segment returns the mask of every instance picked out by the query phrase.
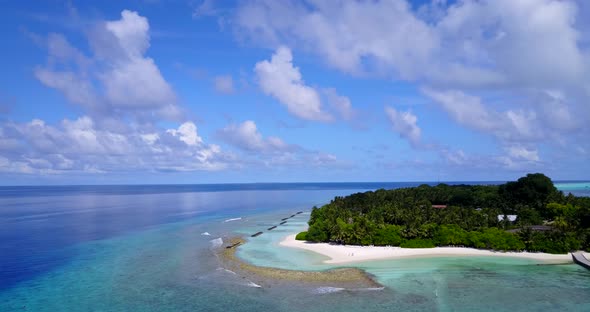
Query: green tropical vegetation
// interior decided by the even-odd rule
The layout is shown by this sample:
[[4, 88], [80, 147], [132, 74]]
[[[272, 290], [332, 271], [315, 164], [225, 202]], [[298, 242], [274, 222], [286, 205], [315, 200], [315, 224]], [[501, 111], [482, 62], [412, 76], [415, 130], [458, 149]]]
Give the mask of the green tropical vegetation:
[[[590, 198], [567, 195], [556, 189], [551, 179], [540, 173], [535, 173], [501, 185], [454, 185], [440, 184], [436, 186], [422, 185], [417, 187], [388, 190], [383, 189], [334, 198], [330, 203], [319, 208], [314, 207], [310, 217], [308, 231], [299, 233], [296, 238], [300, 240], [358, 245], [398, 246], [410, 248], [422, 248], [438, 246], [458, 246], [507, 251], [526, 251], [560, 253], [583, 249], [590, 250]], [[512, 221], [499, 216], [516, 215], [516, 220]]]

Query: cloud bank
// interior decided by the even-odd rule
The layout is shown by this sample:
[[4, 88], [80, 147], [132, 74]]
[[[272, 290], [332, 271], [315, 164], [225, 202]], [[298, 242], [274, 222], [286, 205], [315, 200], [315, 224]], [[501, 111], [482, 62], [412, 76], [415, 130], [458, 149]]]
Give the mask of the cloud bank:
[[226, 168], [233, 156], [222, 152], [219, 146], [205, 143], [198, 133], [196, 125], [190, 121], [184, 121], [176, 128], [163, 129], [155, 125], [161, 120], [182, 121], [181, 111], [177, 103], [177, 97], [169, 83], [165, 80], [153, 59], [146, 56], [150, 41], [148, 20], [136, 12], [124, 10], [118, 20], [98, 21], [87, 32], [87, 38], [92, 54], [88, 55], [71, 45], [63, 35], [50, 33], [44, 41], [48, 52], [47, 63], [34, 69], [35, 77], [43, 84], [58, 91], [71, 103], [80, 107], [85, 115], [74, 120], [64, 119], [57, 125], [53, 126], [38, 118], [26, 123], [5, 122], [0, 125], [0, 172], [50, 174], [73, 172], [96, 173], [140, 171], [149, 172], [170, 171], [220, 170]]
[[[530, 1], [497, 0], [433, 1], [416, 7], [405, 0], [371, 1], [281, 1], [259, 0], [243, 2], [234, 16], [235, 32], [238, 38], [268, 47], [287, 45], [294, 50], [315, 55], [327, 65], [346, 74], [359, 78], [370, 77], [410, 82], [422, 86], [423, 95], [449, 116], [450, 121], [494, 138], [506, 157], [513, 158], [524, 153], [509, 153], [505, 146], [555, 147], [571, 146], [575, 149], [587, 150], [590, 139], [590, 105], [590, 52], [588, 27], [583, 21], [589, 17], [587, 7], [573, 1], [544, 0]], [[387, 111], [387, 116], [393, 123], [395, 131], [411, 142], [416, 142], [420, 132], [413, 128], [396, 111]], [[542, 158], [541, 153], [527, 158]]]

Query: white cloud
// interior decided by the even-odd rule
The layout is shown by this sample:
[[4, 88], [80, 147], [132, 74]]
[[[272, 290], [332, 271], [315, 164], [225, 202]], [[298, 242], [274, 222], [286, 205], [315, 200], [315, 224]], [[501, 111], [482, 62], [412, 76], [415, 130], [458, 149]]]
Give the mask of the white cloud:
[[539, 141], [554, 136], [555, 132], [539, 119], [535, 111], [531, 109], [508, 110], [503, 112], [492, 109], [490, 104], [484, 104], [480, 97], [469, 95], [461, 91], [453, 90], [440, 91], [428, 88], [423, 88], [422, 92], [436, 103], [454, 119], [458, 123], [471, 129], [491, 134], [502, 142], [526, 142]]
[[582, 77], [583, 71], [588, 65], [583, 60], [583, 55], [577, 43], [581, 35], [574, 27], [577, 12], [575, 3], [568, 1], [545, 0], [541, 1], [514, 1], [510, 0], [460, 1], [452, 4], [436, 1], [427, 6], [439, 12], [433, 16], [423, 17], [405, 0], [374, 1], [363, 2], [355, 1], [310, 2], [280, 1], [247, 1], [240, 7], [235, 17], [236, 30], [239, 35], [270, 45], [285, 44], [314, 52], [331, 65], [345, 72], [354, 73], [371, 72], [408, 80], [422, 80], [434, 83], [448, 83], [465, 86], [488, 85], [538, 84], [551, 82], [574, 81]]
[[279, 138], [275, 137], [271, 137], [263, 138], [262, 134], [258, 131], [257, 126], [254, 121], [247, 120], [239, 124], [231, 124], [222, 129], [218, 132], [218, 136], [223, 140], [232, 145], [247, 151], [262, 152], [279, 152], [294, 151], [300, 148], [296, 146], [287, 144]]
[[535, 162], [540, 160], [537, 149], [529, 149], [525, 147], [521, 146], [511, 146], [507, 148], [508, 155], [513, 158], [518, 159], [529, 161], [535, 161]]
[[42, 83], [63, 93], [68, 100], [85, 108], [94, 117], [113, 115], [128, 114], [144, 119], [150, 116], [157, 116], [169, 119], [180, 119], [180, 111], [176, 103], [176, 96], [171, 86], [167, 83], [153, 59], [144, 55], [150, 46], [149, 25], [148, 20], [135, 12], [123, 10], [119, 20], [100, 22], [88, 33], [87, 38], [94, 56], [89, 58], [69, 43], [62, 35], [52, 34], [47, 37], [47, 45], [49, 54], [47, 65], [35, 68], [35, 75]]
[[327, 64], [343, 72], [362, 77], [369, 76], [414, 82], [424, 86], [425, 94], [436, 101], [457, 123], [498, 138], [500, 146], [510, 143], [551, 142], [566, 145], [576, 141], [590, 141], [590, 124], [586, 121], [590, 113], [590, 64], [590, 34], [587, 30], [588, 6], [580, 2], [564, 0], [514, 1], [510, 0], [454, 1], [434, 1], [415, 8], [407, 0], [369, 1], [310, 1], [306, 2], [261, 0], [242, 2], [234, 17], [235, 31], [238, 37], [269, 47], [284, 45], [316, 55]]
[[342, 119], [347, 120], [351, 120], [356, 117], [357, 113], [353, 108], [351, 102], [349, 98], [345, 96], [339, 95], [334, 88], [327, 88], [323, 90], [323, 91], [327, 98], [328, 102], [332, 108]]
[[482, 173], [488, 176], [500, 174], [505, 174], [508, 172], [519, 172], [520, 176], [528, 171], [544, 168], [544, 170], [550, 170], [546, 163], [542, 162], [536, 149], [518, 145], [506, 146], [501, 154], [485, 155], [474, 153], [467, 153], [460, 149], [458, 150], [440, 149], [439, 153], [443, 161], [446, 166], [441, 166], [434, 163], [429, 164], [435, 167], [447, 171], [458, 171], [453, 174], [458, 174], [461, 172], [469, 172], [478, 173], [472, 177], [481, 176]]
[[161, 75], [160, 71], [154, 63], [152, 59], [146, 58], [139, 58], [123, 64], [104, 74], [101, 78], [106, 94], [106, 99], [114, 106], [118, 108], [141, 109], [156, 109], [168, 106], [176, 102], [176, 98], [174, 93], [171, 88]]
[[91, 82], [84, 79], [80, 79], [79, 75], [73, 72], [63, 71], [55, 71], [40, 67], [35, 70], [35, 76], [40, 82], [49, 87], [59, 90], [67, 99], [73, 103], [81, 105], [89, 109], [96, 110], [100, 110], [100, 101]]
[[305, 85], [298, 67], [293, 67], [291, 50], [283, 46], [278, 48], [272, 56], [271, 61], [265, 60], [257, 63], [254, 70], [257, 76], [259, 85], [262, 91], [266, 94], [272, 96], [285, 106], [291, 114], [303, 119], [317, 121], [328, 121], [332, 120], [332, 116], [322, 110], [320, 97], [317, 91], [313, 88]]
[[420, 142], [421, 130], [417, 125], [417, 117], [409, 111], [404, 112], [400, 112], [390, 106], [385, 107], [385, 112], [388, 118], [391, 123], [393, 130], [400, 135], [400, 137], [407, 139], [413, 146], [417, 146]]
[[[571, 83], [581, 78], [585, 66], [582, 61], [583, 55], [577, 43], [580, 35], [574, 27], [576, 12], [575, 2], [550, 0], [536, 1], [523, 1], [495, 0], [493, 1], [468, 1], [450, 6], [445, 17], [438, 22], [437, 29], [449, 48], [472, 67], [482, 68], [488, 66], [502, 76], [506, 85], [517, 84], [531, 85], [537, 87], [547, 84]], [[452, 45], [458, 45], [453, 50]]]
[[448, 162], [454, 165], [463, 165], [468, 161], [467, 156], [464, 152], [463, 150], [451, 151], [446, 150], [442, 150], [441, 154], [446, 160]]
[[71, 46], [67, 40], [63, 35], [54, 33], [49, 33], [46, 40], [47, 47], [51, 61], [59, 62], [64, 61], [69, 61], [71, 60], [81, 67], [84, 68], [90, 66], [92, 61], [77, 49]]
[[232, 76], [228, 75], [223, 75], [221, 76], [216, 76], [214, 79], [214, 84], [216, 91], [225, 94], [231, 94], [235, 92], [235, 90]]
[[[147, 19], [135, 12], [124, 10], [119, 20], [95, 22], [92, 28], [82, 30], [88, 41], [90, 52], [86, 54], [69, 43], [63, 35], [51, 34], [44, 40], [48, 50], [47, 64], [35, 68], [35, 76], [42, 83], [61, 92], [66, 99], [82, 108], [85, 116], [75, 119], [67, 119], [55, 124], [48, 124], [39, 118], [26, 123], [0, 122], [0, 172], [31, 174], [100, 173], [218, 170], [228, 168], [239, 168], [245, 165], [264, 166], [268, 168], [320, 166], [340, 166], [344, 163], [329, 153], [306, 150], [296, 144], [288, 144], [278, 137], [263, 137], [252, 120], [229, 126], [219, 131], [219, 137], [230, 144], [248, 152], [237, 157], [214, 144], [207, 144], [198, 132], [197, 125], [181, 116], [175, 92], [162, 75], [155, 61], [147, 55], [150, 44], [150, 27]], [[332, 117], [322, 110], [319, 95], [315, 89], [305, 85], [298, 68], [293, 66], [290, 50], [279, 49], [271, 61], [264, 61], [257, 64], [260, 81], [267, 93], [284, 102], [289, 111], [309, 120], [327, 121]], [[235, 92], [232, 76], [217, 76], [214, 82], [218, 92]], [[163, 128], [159, 125], [162, 119], [179, 122], [178, 127]], [[350, 103], [342, 103], [339, 107], [342, 116], [352, 109]]]
[[168, 129], [167, 132], [176, 137], [177, 137], [186, 144], [190, 146], [195, 146], [203, 142], [202, 138], [197, 134], [197, 128], [195, 124], [191, 122], [186, 122], [180, 125], [178, 129]]
[[229, 144], [240, 149], [249, 152], [241, 156], [241, 161], [252, 166], [258, 166], [274, 169], [288, 167], [300, 167], [298, 168], [318, 167], [343, 168], [350, 167], [350, 164], [337, 158], [335, 155], [324, 152], [309, 150], [295, 144], [288, 144], [280, 138], [272, 136], [264, 137], [259, 131], [255, 122], [250, 120], [247, 120], [239, 124], [231, 124], [218, 131], [217, 137]]
[[105, 22], [105, 27], [116, 39], [119, 46], [126, 54], [128, 58], [132, 59], [137, 58], [141, 58], [149, 46], [149, 24], [147, 18], [141, 16], [136, 12], [126, 10], [121, 11], [121, 19], [119, 20]]
[[496, 129], [499, 127], [497, 118], [481, 103], [481, 99], [477, 97], [468, 95], [460, 91], [453, 90], [442, 92], [427, 88], [423, 88], [423, 93], [432, 99], [437, 103], [442, 106], [443, 109], [449, 113], [454, 120], [461, 124], [477, 129], [486, 131]]
[[575, 116], [572, 112], [573, 108], [568, 103], [568, 101], [576, 100], [571, 98], [568, 99], [564, 93], [558, 90], [545, 90], [545, 92], [539, 92], [537, 97], [535, 98], [536, 102], [539, 107], [539, 118], [543, 119], [543, 123], [558, 132], [573, 132], [583, 127], [584, 121], [584, 112], [579, 112], [583, 115]]
[[431, 58], [430, 54], [437, 45], [437, 39], [430, 28], [412, 15], [410, 6], [404, 1], [384, 1], [358, 2], [354, 1], [301, 3], [292, 1], [254, 1], [244, 4], [235, 16], [239, 34], [273, 45], [280, 44], [296, 44], [307, 48], [318, 54], [331, 65], [346, 72], [361, 72], [366, 70], [365, 65], [374, 61], [371, 69], [379, 70], [382, 66], [390, 67], [394, 66], [402, 76], [413, 77], [417, 72], [413, 67], [423, 64]]
[[9, 123], [0, 125], [0, 141], [12, 140], [19, 143], [3, 151], [3, 157], [0, 161], [0, 172], [10, 172], [34, 174], [53, 174], [69, 172], [102, 172], [155, 171], [178, 171], [219, 170], [229, 167], [233, 160], [233, 156], [222, 152], [219, 146], [205, 144], [199, 136], [195, 125], [189, 122], [182, 124], [176, 129], [154, 129], [130, 128], [125, 134], [99, 128], [90, 117], [85, 116], [74, 120], [65, 119], [57, 126], [47, 125], [43, 120], [34, 120], [28, 123]]

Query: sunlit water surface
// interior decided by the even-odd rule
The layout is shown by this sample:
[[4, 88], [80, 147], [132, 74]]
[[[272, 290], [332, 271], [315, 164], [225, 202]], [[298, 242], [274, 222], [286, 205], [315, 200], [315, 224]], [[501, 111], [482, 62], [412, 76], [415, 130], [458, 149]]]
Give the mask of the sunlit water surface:
[[[367, 262], [355, 265], [374, 275], [385, 288], [380, 290], [344, 289], [288, 283], [273, 283], [259, 289], [249, 281], [223, 269], [211, 250], [219, 237], [265, 232], [241, 247], [237, 254], [246, 261], [256, 264], [290, 269], [323, 270], [335, 267], [321, 263], [327, 258], [310, 252], [281, 247], [277, 244], [287, 235], [305, 229], [310, 207], [328, 202], [333, 196], [382, 187], [402, 187], [410, 184], [312, 184], [308, 185], [218, 186], [196, 187], [124, 187], [0, 188], [0, 311], [542, 311], [590, 311], [590, 271], [575, 265], [541, 265], [529, 260], [500, 258], [427, 258]], [[306, 211], [271, 231], [265, 230], [298, 211]], [[571, 191], [565, 183], [560, 188], [583, 195], [585, 188], [577, 185]]]

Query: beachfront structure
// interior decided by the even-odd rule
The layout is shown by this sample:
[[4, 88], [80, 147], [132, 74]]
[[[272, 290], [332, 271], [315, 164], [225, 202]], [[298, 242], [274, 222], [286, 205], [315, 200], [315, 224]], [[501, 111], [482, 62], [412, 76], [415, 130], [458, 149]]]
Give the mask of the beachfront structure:
[[511, 222], [515, 222], [517, 218], [517, 215], [497, 215], [498, 221], [502, 221], [507, 220]]
[[447, 205], [432, 205], [432, 208], [439, 209], [443, 209], [447, 208]]

